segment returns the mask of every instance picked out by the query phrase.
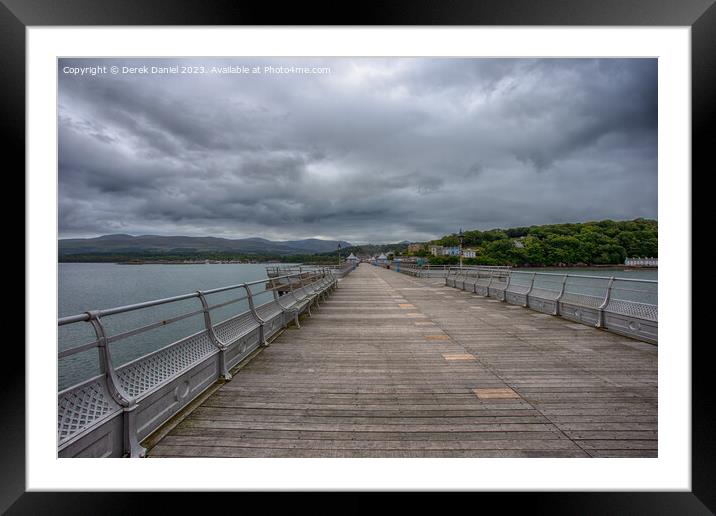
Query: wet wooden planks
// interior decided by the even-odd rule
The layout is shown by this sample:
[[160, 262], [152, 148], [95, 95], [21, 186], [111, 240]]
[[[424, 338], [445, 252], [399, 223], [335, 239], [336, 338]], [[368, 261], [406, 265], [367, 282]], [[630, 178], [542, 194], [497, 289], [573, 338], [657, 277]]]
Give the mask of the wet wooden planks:
[[[535, 317], [535, 311], [511, 307], [426, 280], [417, 279], [364, 264], [341, 281], [339, 289], [298, 329], [291, 327], [150, 450], [149, 456], [220, 457], [651, 457], [657, 455], [657, 347], [590, 328], [578, 330], [559, 317]], [[476, 393], [509, 392], [517, 395], [479, 398]]]

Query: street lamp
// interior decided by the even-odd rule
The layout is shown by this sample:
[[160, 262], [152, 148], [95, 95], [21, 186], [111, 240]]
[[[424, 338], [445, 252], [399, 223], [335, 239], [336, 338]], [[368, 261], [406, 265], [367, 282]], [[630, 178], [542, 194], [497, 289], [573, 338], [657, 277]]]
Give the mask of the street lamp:
[[463, 233], [462, 228], [460, 228], [458, 236], [459, 238], [459, 259], [460, 269], [464, 268], [463, 267], [463, 250], [462, 250], [464, 234]]
[[338, 265], [340, 268], [340, 254], [341, 246], [339, 241], [337, 248], [338, 258]]

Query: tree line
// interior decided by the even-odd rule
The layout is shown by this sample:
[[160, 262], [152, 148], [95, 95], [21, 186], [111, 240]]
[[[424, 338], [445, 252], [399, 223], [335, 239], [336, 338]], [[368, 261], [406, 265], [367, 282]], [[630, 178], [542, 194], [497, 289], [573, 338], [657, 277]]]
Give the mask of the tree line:
[[[608, 220], [579, 223], [540, 225], [483, 231], [475, 230], [465, 231], [463, 235], [463, 248], [475, 249], [476, 258], [463, 258], [463, 263], [478, 265], [547, 266], [572, 265], [599, 265], [622, 264], [627, 257], [658, 257], [658, 224], [656, 220], [640, 218], [628, 221], [618, 221]], [[459, 234], [451, 234], [427, 243], [414, 255], [428, 257], [430, 264], [453, 264], [460, 260], [455, 256], [431, 256], [429, 245], [459, 246]]]
[[[333, 265], [337, 263], [337, 255], [329, 256], [310, 254], [279, 255], [273, 254], [261, 254], [209, 252], [202, 252], [171, 253], [128, 252], [124, 253], [92, 253], [62, 254], [58, 255], [58, 262], [63, 263], [138, 263], [172, 262], [197, 261], [223, 261], [260, 262], [277, 261], [283, 263], [313, 263], [323, 265]], [[342, 254], [344, 260], [346, 255]]]

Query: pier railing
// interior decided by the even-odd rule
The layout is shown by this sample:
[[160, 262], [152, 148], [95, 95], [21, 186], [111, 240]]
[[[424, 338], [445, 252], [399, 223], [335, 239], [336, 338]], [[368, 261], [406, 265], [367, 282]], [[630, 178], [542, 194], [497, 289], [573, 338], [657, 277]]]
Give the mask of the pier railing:
[[[447, 277], [449, 271], [456, 267], [453, 265], [419, 265], [412, 263], [402, 263], [399, 272], [401, 272], [415, 277], [426, 278], [443, 278]], [[464, 266], [461, 270], [483, 270], [487, 269], [494, 270], [509, 270], [510, 266]]]
[[314, 272], [318, 270], [330, 270], [336, 278], [342, 278], [351, 272], [356, 267], [350, 262], [346, 261], [340, 265], [313, 265], [309, 264], [291, 265], [279, 265], [266, 267], [268, 277], [273, 277], [296, 273], [305, 273]]
[[449, 266], [445, 265], [419, 265], [412, 263], [403, 263], [401, 266], [400, 272], [416, 277], [425, 278], [444, 278], [447, 274], [448, 269], [449, 271]]
[[327, 267], [337, 278], [341, 278], [347, 276], [354, 268], [355, 270], [356, 264], [351, 261], [346, 261], [338, 265], [332, 265]]
[[[309, 271], [293, 272], [280, 276], [104, 310], [96, 310], [58, 319], [58, 327], [76, 336], [91, 328], [93, 336], [89, 342], [69, 346], [60, 339], [59, 363], [71, 356], [94, 371], [89, 377], [58, 393], [58, 457], [144, 456], [145, 451], [140, 443], [215, 383], [230, 380], [234, 368], [291, 322], [299, 326], [299, 315], [307, 312], [337, 286], [336, 273], [328, 268], [316, 268]], [[187, 329], [188, 320], [201, 329], [157, 349], [157, 339], [151, 339], [154, 349], [119, 366], [111, 357], [114, 347], [152, 332], [159, 332], [173, 324]], [[131, 325], [115, 323], [114, 319], [132, 313]], [[286, 281], [289, 288], [280, 295], [275, 285]], [[181, 312], [167, 315], [167, 309], [175, 309]]]
[[532, 272], [486, 267], [463, 269], [451, 267], [445, 279], [446, 285], [468, 291], [479, 295], [492, 297], [511, 304], [520, 305], [546, 314], [557, 315], [576, 322], [604, 329], [655, 344], [658, 342], [658, 281], [650, 280], [571, 274]]

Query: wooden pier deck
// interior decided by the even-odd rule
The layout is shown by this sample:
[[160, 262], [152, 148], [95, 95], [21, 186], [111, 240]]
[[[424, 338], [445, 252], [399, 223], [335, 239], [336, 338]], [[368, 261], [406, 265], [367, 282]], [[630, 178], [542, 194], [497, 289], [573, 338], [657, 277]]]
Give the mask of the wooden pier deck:
[[302, 319], [300, 329], [291, 326], [229, 381], [212, 394], [148, 451], [152, 457], [657, 457], [657, 347], [611, 333], [450, 288], [440, 279], [418, 279], [364, 263], [340, 282], [338, 290], [309, 318]]

